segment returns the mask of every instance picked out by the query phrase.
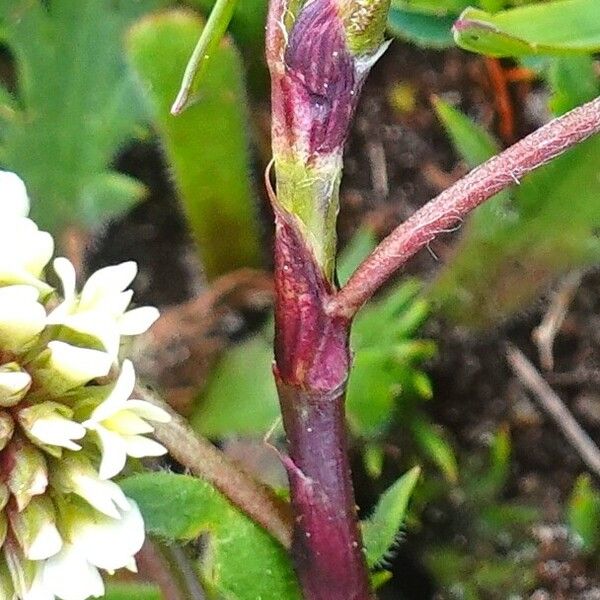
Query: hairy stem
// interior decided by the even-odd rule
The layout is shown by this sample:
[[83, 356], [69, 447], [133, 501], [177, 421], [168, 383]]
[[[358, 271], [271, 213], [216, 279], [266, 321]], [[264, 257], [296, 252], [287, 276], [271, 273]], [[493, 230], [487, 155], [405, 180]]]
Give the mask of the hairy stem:
[[471, 211], [495, 194], [520, 181], [524, 175], [545, 164], [571, 147], [600, 131], [600, 97], [551, 122], [478, 167], [419, 210], [390, 234], [357, 269], [348, 282], [329, 302], [327, 310], [330, 314], [351, 318], [360, 308], [406, 261], [440, 234], [453, 228]]
[[155, 436], [169, 451], [170, 455], [195, 475], [204, 479], [210, 483], [222, 493], [237, 507], [265, 529], [287, 549], [291, 546], [292, 525], [289, 505], [275, 495], [271, 488], [259, 482], [228, 458], [209, 441], [195, 433], [190, 427], [187, 421], [153, 393], [138, 386], [135, 392], [137, 396], [166, 410], [171, 416], [171, 421], [167, 424], [155, 423]]

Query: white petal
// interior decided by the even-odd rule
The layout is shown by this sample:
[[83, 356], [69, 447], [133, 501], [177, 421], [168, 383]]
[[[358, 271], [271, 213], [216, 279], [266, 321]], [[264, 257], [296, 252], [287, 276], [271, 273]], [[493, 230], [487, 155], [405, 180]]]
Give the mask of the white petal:
[[127, 510], [130, 504], [121, 489], [117, 484], [111, 481], [102, 480], [88, 475], [75, 475], [74, 480], [75, 487], [74, 492], [85, 499], [88, 503], [102, 513], [115, 519], [120, 519], [120, 513], [118, 509]]
[[134, 557], [132, 557], [130, 561], [125, 567], [128, 570], [133, 573], [138, 573], [138, 570], [136, 561]]
[[23, 597], [23, 600], [55, 600], [55, 596], [45, 585], [43, 579], [44, 563], [39, 563], [36, 570], [36, 574], [33, 582], [30, 588]]
[[49, 324], [62, 324], [75, 331], [95, 337], [112, 357], [116, 357], [119, 348], [120, 338], [117, 321], [111, 316], [102, 312], [94, 311], [88, 311], [84, 312], [75, 312], [71, 314], [59, 314], [52, 313], [48, 318]]
[[17, 219], [10, 219], [0, 220], [0, 279], [4, 283], [28, 283], [27, 279], [18, 279], [17, 276], [38, 278], [53, 254], [54, 243], [52, 237], [49, 233], [40, 231], [37, 226], [32, 220], [25, 218]]
[[48, 522], [43, 525], [28, 549], [27, 554], [27, 558], [31, 560], [41, 560], [46, 559], [54, 555], [60, 551], [63, 543], [60, 534], [57, 529], [55, 523]]
[[131, 360], [124, 360], [122, 366], [119, 376], [112, 390], [109, 395], [92, 413], [90, 420], [99, 422], [111, 416], [125, 407], [127, 401], [133, 391], [135, 384], [135, 372]]
[[37, 419], [30, 428], [29, 433], [45, 444], [63, 447], [72, 450], [79, 450], [82, 448], [71, 440], [79, 440], [84, 437], [87, 429], [80, 424], [58, 415], [55, 415], [50, 417]]
[[139, 416], [145, 419], [156, 422], [167, 423], [171, 421], [171, 417], [169, 413], [163, 409], [147, 401], [142, 400], [132, 399], [127, 402], [126, 409], [133, 412]]
[[9, 217], [26, 217], [29, 212], [29, 200], [24, 182], [14, 173], [6, 171], [0, 171], [0, 219], [5, 219]]
[[83, 309], [87, 309], [95, 307], [102, 304], [109, 297], [124, 291], [128, 287], [135, 277], [137, 272], [137, 264], [131, 260], [118, 265], [106, 267], [97, 271], [91, 275], [83, 287], [80, 298], [80, 303]]
[[58, 257], [53, 262], [53, 267], [62, 284], [63, 292], [63, 297], [66, 303], [70, 304], [75, 300], [76, 292], [76, 272], [72, 262], [63, 257]]
[[98, 435], [100, 442], [102, 455], [101, 462], [99, 469], [99, 477], [104, 480], [111, 479], [122, 471], [125, 466], [127, 457], [126, 446], [125, 440], [119, 435], [108, 430], [99, 424], [95, 429]]
[[27, 252], [23, 253], [24, 263], [25, 268], [34, 276], [39, 277], [44, 268], [50, 260], [54, 251], [54, 241], [52, 237], [49, 233], [41, 231], [37, 231], [29, 236]]
[[111, 571], [129, 566], [133, 557], [141, 548], [145, 537], [143, 520], [138, 507], [133, 501], [129, 499], [130, 509], [120, 511], [120, 519], [116, 520], [100, 516], [95, 521], [79, 525], [74, 535], [74, 543], [90, 563], [97, 567]]
[[133, 436], [124, 436], [126, 444], [126, 450], [128, 455], [135, 458], [140, 458], [154, 456], [161, 456], [167, 454], [168, 450], [158, 442], [140, 435], [135, 435]]
[[125, 408], [125, 409], [119, 411], [101, 422], [106, 428], [122, 435], [134, 435], [150, 433], [154, 432], [154, 427], [146, 421]]
[[0, 370], [0, 405], [6, 406], [15, 404], [26, 394], [31, 384], [31, 376], [25, 371]]
[[0, 289], [0, 347], [5, 350], [14, 351], [23, 350], [23, 346], [43, 330], [45, 326], [46, 315], [44, 307], [38, 302], [38, 290], [30, 285], [11, 285]]
[[108, 374], [112, 365], [112, 359], [108, 353], [96, 350], [85, 348], [81, 348], [59, 341], [52, 341], [48, 343], [48, 348], [51, 352], [49, 367], [55, 370], [72, 384], [72, 388], [86, 383], [98, 377], [105, 376]]
[[46, 561], [44, 565], [43, 580], [44, 586], [61, 600], [86, 600], [91, 596], [97, 598], [103, 596], [105, 591], [102, 579], [97, 569], [91, 565], [74, 545], [65, 544], [61, 552]]
[[119, 321], [119, 330], [122, 335], [138, 335], [148, 330], [159, 317], [160, 315], [159, 311], [154, 307], [146, 306], [148, 307], [140, 307], [129, 311], [123, 314]]

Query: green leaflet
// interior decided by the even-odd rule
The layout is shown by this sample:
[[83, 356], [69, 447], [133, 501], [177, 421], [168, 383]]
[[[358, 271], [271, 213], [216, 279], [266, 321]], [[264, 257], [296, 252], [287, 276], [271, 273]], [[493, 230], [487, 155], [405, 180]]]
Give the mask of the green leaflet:
[[143, 515], [148, 532], [166, 540], [191, 540], [204, 533], [209, 534], [209, 547], [201, 565], [202, 575], [206, 583], [222, 597], [231, 600], [300, 600], [300, 592], [287, 553], [271, 536], [247, 517], [234, 508], [222, 495], [206, 482], [192, 477], [164, 472], [135, 475], [120, 482], [126, 494], [137, 502]]
[[426, 419], [418, 415], [413, 416], [409, 425], [413, 438], [420, 449], [423, 455], [427, 456], [442, 472], [449, 483], [456, 483], [458, 479], [458, 467], [455, 455], [452, 446], [443, 436], [442, 432]]
[[135, 2], [99, 0], [52, 0], [47, 3], [37, 0], [0, 0], [0, 34], [15, 56], [18, 81], [17, 92], [14, 100], [4, 89], [0, 95], [0, 163], [3, 168], [15, 171], [26, 181], [32, 200], [32, 216], [41, 227], [59, 235], [68, 225], [96, 226], [99, 221], [123, 212], [144, 194], [142, 185], [110, 171], [110, 164], [118, 150], [138, 133], [144, 114], [136, 88], [126, 69], [122, 56], [122, 35], [128, 25], [143, 12], [164, 5], [166, 0]]
[[178, 90], [186, 63], [202, 28], [201, 20], [191, 12], [178, 10], [146, 17], [129, 32], [127, 47], [129, 58], [145, 87], [152, 109], [155, 123], [172, 169], [177, 189], [184, 206], [190, 228], [197, 243], [207, 275], [211, 278], [242, 266], [259, 266], [262, 261], [250, 174], [246, 125], [246, 103], [239, 56], [229, 41], [225, 39], [212, 56], [210, 67], [205, 72], [197, 101], [178, 117], [171, 116], [170, 109]]
[[463, 12], [454, 26], [454, 37], [457, 44], [465, 49], [493, 56], [523, 56], [533, 54], [589, 53], [600, 49], [600, 4], [595, 0], [556, 0], [507, 10], [492, 14], [470, 7]]
[[420, 475], [420, 467], [414, 467], [404, 475], [382, 494], [372, 515], [362, 523], [362, 529], [367, 561], [371, 568], [377, 565], [394, 544], [405, 518], [408, 505], [411, 495]]

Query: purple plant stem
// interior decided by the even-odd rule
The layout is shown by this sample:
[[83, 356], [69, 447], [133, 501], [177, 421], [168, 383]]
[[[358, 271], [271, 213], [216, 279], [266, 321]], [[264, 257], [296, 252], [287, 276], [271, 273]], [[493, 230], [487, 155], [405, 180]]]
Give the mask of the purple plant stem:
[[600, 131], [600, 97], [549, 123], [474, 170], [420, 209], [391, 233], [357, 269], [345, 286], [331, 299], [327, 307], [328, 314], [351, 318], [360, 308], [406, 261], [440, 234], [451, 229], [461, 222], [463, 217], [492, 196], [513, 184], [517, 184], [524, 175], [545, 164], [571, 147]]
[[368, 600], [372, 598], [356, 510], [347, 453], [344, 407], [344, 398], [350, 363], [349, 340], [349, 319], [328, 316], [323, 309], [334, 293], [299, 232], [294, 216], [274, 206], [276, 219], [275, 275], [276, 292], [275, 323], [275, 365], [274, 370], [288, 443], [289, 456], [283, 459], [288, 472], [294, 519], [292, 554], [305, 600]]

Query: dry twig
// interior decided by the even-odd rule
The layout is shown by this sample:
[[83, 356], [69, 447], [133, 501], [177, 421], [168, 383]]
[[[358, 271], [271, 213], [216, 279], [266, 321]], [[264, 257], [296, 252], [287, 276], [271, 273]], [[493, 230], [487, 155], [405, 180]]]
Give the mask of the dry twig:
[[558, 289], [553, 293], [549, 307], [539, 326], [534, 329], [532, 333], [532, 337], [538, 349], [541, 364], [544, 369], [549, 371], [553, 370], [554, 366], [553, 347], [555, 338], [559, 331], [563, 323], [571, 303], [579, 287], [581, 281], [582, 275], [579, 271], [574, 271], [566, 276], [561, 283]]
[[568, 441], [591, 471], [600, 479], [600, 449], [582, 428], [559, 397], [550, 387], [533, 365], [520, 350], [510, 344], [507, 350], [507, 358], [510, 366], [519, 380], [533, 395], [541, 407], [553, 420]]

